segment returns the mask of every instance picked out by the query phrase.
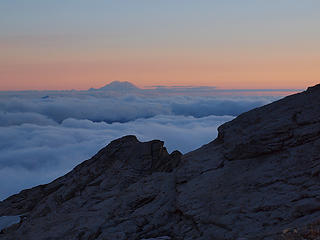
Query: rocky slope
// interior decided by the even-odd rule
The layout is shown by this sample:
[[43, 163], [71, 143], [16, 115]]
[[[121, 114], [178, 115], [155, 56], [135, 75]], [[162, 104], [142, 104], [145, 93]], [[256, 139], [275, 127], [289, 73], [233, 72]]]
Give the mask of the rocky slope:
[[320, 219], [320, 84], [299, 94], [293, 95], [263, 107], [247, 112], [220, 127], [217, 139], [195, 151], [182, 155], [178, 151], [168, 154], [161, 141], [156, 140], [144, 143], [140, 142], [133, 136], [127, 136], [112, 142], [93, 157], [79, 165], [69, 173], [51, 183], [26, 190], [12, 196], [0, 203], [0, 216], [11, 215], [22, 215], [19, 223], [3, 230], [0, 239], [187, 239], [281, 239], [288, 230], [314, 224]]

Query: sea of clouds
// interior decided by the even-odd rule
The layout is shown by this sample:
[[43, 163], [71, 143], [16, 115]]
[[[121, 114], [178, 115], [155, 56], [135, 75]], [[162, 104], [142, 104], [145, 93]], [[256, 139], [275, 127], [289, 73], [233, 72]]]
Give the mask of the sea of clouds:
[[213, 140], [217, 135], [217, 127], [227, 121], [231, 120], [241, 113], [274, 101], [279, 97], [263, 96], [201, 96], [171, 95], [133, 94], [120, 94], [85, 91], [69, 91], [31, 92], [0, 92], [0, 200], [25, 188], [48, 182], [66, 173], [78, 164], [94, 155], [98, 150], [107, 145], [110, 141], [125, 135], [134, 134], [142, 141], [157, 139], [163, 140], [169, 152], [177, 149], [184, 153], [191, 151]]

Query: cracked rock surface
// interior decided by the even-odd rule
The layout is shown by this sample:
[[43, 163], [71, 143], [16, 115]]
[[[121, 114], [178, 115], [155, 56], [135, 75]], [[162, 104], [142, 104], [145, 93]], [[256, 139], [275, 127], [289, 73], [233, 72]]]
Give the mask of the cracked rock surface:
[[95, 156], [79, 165], [67, 174], [48, 184], [25, 190], [0, 202], [0, 216], [21, 215], [21, 222], [1, 231], [0, 239], [118, 239], [122, 240], [165, 239], [278, 239], [283, 229], [294, 228], [320, 220], [320, 84], [305, 91], [243, 114], [220, 127], [217, 139], [192, 152], [182, 155], [177, 151], [169, 154], [160, 140], [141, 143], [133, 136], [128, 136], [115, 140], [98, 152]]

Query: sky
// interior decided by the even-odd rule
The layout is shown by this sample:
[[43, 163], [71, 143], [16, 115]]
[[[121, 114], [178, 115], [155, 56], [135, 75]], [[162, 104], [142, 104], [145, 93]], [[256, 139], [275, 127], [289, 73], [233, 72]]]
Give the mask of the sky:
[[169, 85], [214, 86], [225, 89], [290, 88], [303, 89], [320, 81], [320, 67], [320, 0], [268, 0], [263, 1], [249, 0], [228, 0], [224, 1], [206, 0], [161, 0], [156, 1], [144, 0], [107, 0], [103, 1], [71, 0], [66, 1], [60, 0], [53, 1], [45, 0], [0, 0], [0, 90], [88, 89], [92, 87], [100, 87], [113, 80], [129, 81], [140, 87], [156, 85]]
[[[207, 0], [55, 0], [0, 0], [0, 200], [25, 188], [49, 182], [69, 171], [78, 164], [92, 156], [111, 141], [125, 135], [134, 134], [142, 141], [162, 139], [170, 152], [177, 149], [184, 153], [194, 150], [216, 138], [218, 126], [249, 110], [272, 102], [286, 95], [315, 84], [319, 82], [320, 64], [320, 1], [316, 0], [227, 0], [223, 1]], [[142, 89], [125, 90], [122, 82], [116, 82], [112, 89], [97, 89], [115, 80], [133, 83]], [[288, 91], [272, 91], [272, 89], [287, 89]], [[19, 92], [18, 90], [41, 90]], [[82, 91], [63, 91], [73, 89]], [[265, 89], [258, 91], [251, 89]]]

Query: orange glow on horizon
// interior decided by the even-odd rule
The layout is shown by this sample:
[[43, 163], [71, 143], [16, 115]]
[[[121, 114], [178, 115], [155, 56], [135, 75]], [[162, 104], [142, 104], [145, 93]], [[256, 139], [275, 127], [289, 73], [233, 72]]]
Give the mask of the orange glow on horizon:
[[159, 1], [127, 1], [124, 5], [123, 1], [71, 1], [75, 3], [62, 4], [58, 1], [37, 1], [22, 5], [14, 1], [7, 0], [1, 5], [0, 38], [0, 90], [82, 90], [101, 87], [112, 81], [128, 81], [140, 87], [156, 85], [172, 85], [213, 86], [224, 89], [302, 89], [320, 82], [320, 33], [318, 29], [320, 1], [297, 1], [293, 4], [289, 4], [285, 1], [232, 1], [232, 4], [224, 1], [206, 1], [200, 5], [196, 0], [183, 4], [179, 1], [170, 1], [170, 4]]
[[131, 82], [140, 87], [156, 85], [168, 85], [214, 86], [225, 89], [302, 89], [320, 82], [320, 57], [312, 51], [298, 52], [293, 53], [288, 49], [280, 52], [257, 49], [223, 49], [216, 50], [196, 49], [192, 50], [180, 49], [153, 49], [149, 51], [141, 49], [110, 49], [81, 51], [77, 48], [71, 49], [63, 48], [57, 52], [55, 48], [50, 49], [32, 48], [25, 46], [17, 49], [10, 45], [1, 48], [4, 50], [0, 56], [0, 90], [85, 90], [92, 87], [97, 88], [105, 85], [114, 80]]
[[66, 90], [70, 89], [83, 90], [93, 87], [100, 87], [114, 80], [131, 82], [139, 87], [143, 87], [155, 85], [161, 85], [174, 86], [178, 85], [203, 86], [213, 86], [225, 89], [261, 89], [265, 88], [270, 89], [302, 89], [320, 82], [319, 73], [319, 68], [320, 62], [316, 61], [304, 65], [299, 62], [283, 63], [274, 63], [266, 62], [254, 63], [250, 62], [246, 63], [235, 62], [231, 63], [213, 63], [171, 62], [142, 61], [128, 62], [82, 62], [74, 63], [68, 62], [62, 63], [6, 64], [0, 65], [0, 79], [1, 81], [0, 90]]

